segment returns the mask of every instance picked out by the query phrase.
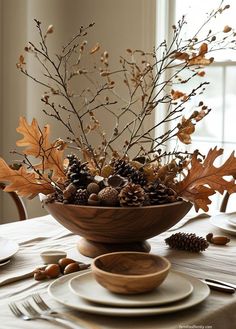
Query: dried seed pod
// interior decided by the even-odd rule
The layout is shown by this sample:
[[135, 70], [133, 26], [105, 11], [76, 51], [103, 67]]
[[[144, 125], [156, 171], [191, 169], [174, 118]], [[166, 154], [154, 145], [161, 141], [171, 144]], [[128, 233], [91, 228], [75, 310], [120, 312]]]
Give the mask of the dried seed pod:
[[218, 245], [225, 245], [230, 242], [230, 239], [228, 237], [224, 236], [215, 236], [215, 237], [213, 236], [211, 240], [211, 243]]
[[109, 176], [107, 181], [109, 186], [114, 188], [118, 188], [123, 186], [124, 185], [126, 184], [124, 183], [128, 183], [128, 180], [119, 175], [112, 175], [114, 176]]

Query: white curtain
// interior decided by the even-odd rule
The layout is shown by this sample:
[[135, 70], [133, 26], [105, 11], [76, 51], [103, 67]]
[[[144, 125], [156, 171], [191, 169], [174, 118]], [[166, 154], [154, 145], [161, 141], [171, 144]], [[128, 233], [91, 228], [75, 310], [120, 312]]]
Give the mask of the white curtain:
[[[42, 112], [42, 106], [40, 99], [42, 90], [31, 81], [27, 80], [16, 68], [17, 60], [28, 40], [33, 41], [38, 37], [33, 19], [36, 18], [41, 21], [45, 27], [52, 23], [55, 28], [51, 45], [56, 49], [72, 36], [78, 30], [80, 26], [95, 21], [96, 25], [91, 33], [91, 39], [94, 43], [98, 41], [105, 46], [113, 57], [118, 57], [127, 48], [151, 50], [155, 42], [155, 0], [39, 0], [0, 0], [0, 72], [0, 155], [10, 162], [14, 160], [14, 156], [9, 154], [10, 150], [14, 149], [16, 140], [20, 137], [15, 130], [18, 125], [18, 117], [24, 115], [30, 121], [34, 116], [42, 125], [49, 121]], [[0, 223], [16, 218], [16, 212], [10, 201], [9, 196], [1, 194], [1, 204]], [[25, 201], [31, 218], [45, 213], [37, 199], [32, 201]], [[54, 136], [61, 137], [60, 128], [53, 122]], [[31, 59], [27, 59], [28, 68], [32, 67]]]

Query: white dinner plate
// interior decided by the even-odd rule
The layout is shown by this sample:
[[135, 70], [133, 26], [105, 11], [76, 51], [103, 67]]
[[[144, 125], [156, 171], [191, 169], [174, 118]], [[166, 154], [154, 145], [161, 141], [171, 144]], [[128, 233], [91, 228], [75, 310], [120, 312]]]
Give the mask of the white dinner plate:
[[226, 215], [226, 219], [230, 225], [234, 227], [236, 230], [236, 214], [234, 211], [233, 213], [225, 214]]
[[230, 214], [225, 213], [219, 214], [211, 217], [210, 220], [213, 225], [219, 228], [225, 232], [230, 233], [228, 234], [236, 235], [236, 227], [235, 227], [229, 223], [229, 218], [234, 218], [232, 217], [236, 216], [236, 215], [235, 211], [234, 213], [228, 213]]
[[185, 298], [191, 294], [193, 290], [193, 286], [187, 279], [175, 272], [170, 272], [165, 281], [157, 288], [151, 292], [142, 294], [128, 295], [117, 294], [110, 292], [99, 284], [97, 282], [94, 277], [93, 273], [91, 271], [86, 273], [78, 275], [69, 281], [69, 286], [73, 293], [89, 301], [101, 304], [116, 306], [127, 307], [137, 307], [142, 306], [161, 305], [177, 301], [181, 299]]
[[19, 245], [15, 242], [11, 240], [5, 239], [7, 238], [0, 237], [0, 262], [2, 262], [10, 258], [17, 253], [19, 249]]
[[135, 308], [104, 306], [97, 304], [92, 303], [76, 295], [70, 290], [69, 285], [69, 281], [74, 277], [78, 276], [78, 273], [73, 273], [60, 277], [50, 284], [48, 288], [48, 292], [51, 297], [60, 303], [68, 307], [81, 311], [90, 313], [114, 316], [141, 316], [170, 313], [186, 309], [193, 306], [198, 304], [205, 300], [208, 296], [210, 292], [209, 288], [206, 284], [195, 278], [189, 275], [178, 272], [175, 272], [187, 279], [191, 283], [193, 287], [193, 291], [191, 295], [186, 298], [174, 303], [161, 306], [143, 307]]

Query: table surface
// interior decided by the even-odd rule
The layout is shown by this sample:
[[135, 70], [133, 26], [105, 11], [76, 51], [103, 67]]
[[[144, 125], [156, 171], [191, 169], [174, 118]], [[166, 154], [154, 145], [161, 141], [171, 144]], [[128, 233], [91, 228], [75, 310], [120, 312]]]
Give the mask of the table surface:
[[[40, 328], [60, 328], [53, 324], [40, 320], [27, 322], [14, 317], [8, 307], [8, 302], [20, 300], [33, 293], [37, 292], [41, 294], [50, 306], [58, 310], [68, 311], [82, 319], [98, 325], [103, 329], [126, 329], [133, 328], [137, 329], [194, 328], [232, 329], [236, 327], [236, 294], [232, 295], [220, 292], [212, 291], [209, 297], [202, 303], [189, 309], [171, 314], [142, 317], [127, 318], [96, 315], [73, 311], [66, 308], [53, 300], [47, 293], [47, 287], [53, 280], [37, 282], [32, 278], [28, 278], [15, 282], [4, 284], [4, 280], [9, 279], [19, 274], [27, 273], [42, 263], [40, 256], [41, 251], [52, 248], [66, 251], [69, 257], [88, 263], [92, 260], [79, 254], [75, 247], [79, 237], [73, 234], [63, 227], [49, 215], [43, 217], [1, 225], [0, 230], [0, 236], [17, 241], [20, 246], [19, 252], [15, 255], [9, 264], [0, 268], [0, 329]], [[172, 268], [195, 276], [219, 279], [236, 284], [235, 270], [236, 266], [236, 237], [231, 236], [231, 242], [226, 246], [210, 245], [205, 252], [198, 254], [182, 251], [170, 250], [163, 240], [168, 236], [179, 231], [195, 233], [204, 237], [209, 232], [219, 235], [225, 234], [210, 223], [209, 218], [200, 218], [190, 221], [185, 225], [175, 231], [166, 232], [149, 240], [152, 247], [151, 252], [167, 257], [172, 262]]]

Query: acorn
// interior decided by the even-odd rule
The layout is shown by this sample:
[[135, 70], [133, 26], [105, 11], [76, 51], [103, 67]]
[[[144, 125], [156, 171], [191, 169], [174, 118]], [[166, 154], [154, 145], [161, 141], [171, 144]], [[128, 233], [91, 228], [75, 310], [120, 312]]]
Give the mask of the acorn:
[[37, 281], [41, 281], [47, 279], [47, 276], [45, 271], [43, 270], [36, 270], [38, 271], [34, 271], [34, 279]]
[[213, 236], [211, 240], [211, 244], [212, 243], [216, 245], [225, 245], [230, 242], [230, 239], [228, 237], [224, 236]]
[[66, 258], [61, 258], [58, 262], [58, 263], [60, 267], [62, 272], [63, 272], [66, 266], [72, 263], [75, 263], [76, 261], [70, 258], [64, 257]]
[[71, 263], [66, 266], [63, 273], [64, 275], [79, 271], [80, 269], [80, 267], [78, 263], [76, 261], [75, 263]]
[[90, 182], [92, 183], [89, 183], [87, 187], [87, 191], [89, 195], [95, 193], [93, 194], [97, 194], [100, 190], [100, 188], [98, 184], [94, 182]]
[[47, 277], [51, 278], [55, 278], [59, 276], [61, 274], [60, 267], [58, 264], [49, 264], [45, 269], [45, 273]]
[[118, 196], [119, 192], [114, 188], [110, 187], [105, 187], [105, 188], [101, 190], [98, 194], [98, 198], [100, 199], [102, 205], [109, 206], [113, 206], [117, 205], [118, 201]]
[[97, 194], [93, 193], [91, 194], [90, 195], [88, 200], [88, 204], [92, 206], [99, 206], [100, 204], [100, 200]]

